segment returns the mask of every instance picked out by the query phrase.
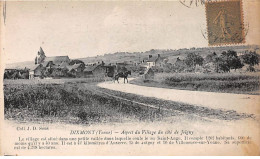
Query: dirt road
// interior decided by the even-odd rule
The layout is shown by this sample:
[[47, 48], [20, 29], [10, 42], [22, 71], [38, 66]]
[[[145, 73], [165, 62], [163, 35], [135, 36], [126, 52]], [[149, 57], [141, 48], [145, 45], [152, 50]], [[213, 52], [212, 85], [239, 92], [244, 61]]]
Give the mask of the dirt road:
[[122, 92], [145, 96], [147, 97], [151, 97], [183, 103], [217, 109], [234, 110], [240, 113], [256, 114], [259, 115], [260, 113], [260, 97], [257, 95], [235, 94], [227, 93], [205, 92], [199, 91], [177, 90], [175, 89], [160, 88], [141, 86], [136, 85], [132, 84], [124, 84], [121, 80], [119, 84], [110, 81], [108, 82], [99, 83], [98, 86], [104, 88]]

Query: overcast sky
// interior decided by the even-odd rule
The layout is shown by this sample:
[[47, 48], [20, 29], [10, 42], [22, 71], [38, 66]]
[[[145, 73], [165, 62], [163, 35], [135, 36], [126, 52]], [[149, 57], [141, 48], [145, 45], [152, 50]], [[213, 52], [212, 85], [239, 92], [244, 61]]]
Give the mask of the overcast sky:
[[[122, 51], [134, 52], [135, 51], [146, 51], [152, 49], [172, 49], [196, 47], [207, 47], [207, 40], [203, 38], [201, 31], [206, 31], [206, 18], [204, 6], [188, 8], [177, 2], [7, 2], [6, 33], [6, 45], [5, 50], [7, 63], [33, 60], [41, 45], [47, 56], [56, 56], [67, 55], [71, 58], [79, 58], [104, 54]], [[252, 26], [251, 28], [255, 33], [248, 36], [259, 37], [259, 28]], [[254, 43], [249, 41], [247, 43]]]

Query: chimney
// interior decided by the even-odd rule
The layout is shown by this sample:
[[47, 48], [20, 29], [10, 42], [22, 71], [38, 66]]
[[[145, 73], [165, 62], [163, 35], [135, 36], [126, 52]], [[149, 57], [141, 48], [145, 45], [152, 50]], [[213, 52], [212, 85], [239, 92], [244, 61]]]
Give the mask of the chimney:
[[160, 57], [160, 54], [158, 54], [158, 57]]
[[152, 58], [152, 55], [149, 55], [149, 59]]

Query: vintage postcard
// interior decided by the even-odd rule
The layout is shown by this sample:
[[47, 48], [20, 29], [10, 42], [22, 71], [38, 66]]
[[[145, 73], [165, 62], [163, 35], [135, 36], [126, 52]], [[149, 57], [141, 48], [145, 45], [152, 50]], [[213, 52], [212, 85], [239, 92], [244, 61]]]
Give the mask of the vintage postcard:
[[126, 156], [260, 156], [260, 73], [259, 61], [260, 45], [260, 2], [256, 0], [173, 0], [171, 1], [0, 1], [0, 8], [0, 57], [1, 63], [0, 104], [1, 108], [0, 133], [0, 154], [5, 156], [48, 155]]

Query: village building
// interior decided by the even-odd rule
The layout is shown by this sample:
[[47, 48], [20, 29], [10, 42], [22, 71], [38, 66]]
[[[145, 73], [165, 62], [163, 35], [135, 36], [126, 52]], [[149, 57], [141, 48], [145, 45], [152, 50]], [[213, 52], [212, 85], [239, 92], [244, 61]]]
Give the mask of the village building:
[[63, 62], [58, 66], [63, 67], [67, 67], [69, 64], [70, 63], [64, 62]]
[[40, 46], [40, 50], [39, 50], [37, 55], [35, 59], [35, 64], [44, 64], [45, 62], [46, 66], [49, 62], [52, 62], [53, 65], [61, 65], [63, 63], [67, 63], [67, 65], [70, 61], [69, 57], [67, 56], [59, 56], [47, 57], [45, 54], [45, 53], [41, 47]]
[[166, 59], [161, 57], [159, 53], [157, 56], [155, 56], [149, 55], [147, 62], [147, 68], [156, 67], [164, 67], [162, 66], [166, 63]]
[[138, 65], [137, 68], [139, 74], [141, 75], [145, 74], [144, 73], [147, 69], [147, 64], [141, 63], [143, 64]]
[[36, 64], [36, 65], [30, 68], [28, 68], [29, 72], [29, 79], [40, 78], [42, 77], [43, 73], [43, 68], [42, 64]]
[[44, 52], [42, 48], [40, 46], [40, 50], [39, 50], [35, 59], [35, 64], [38, 64], [43, 63], [43, 62], [45, 58], [46, 57]]
[[76, 77], [80, 77], [84, 76], [84, 73], [83, 72], [85, 68], [85, 65], [83, 63], [79, 63], [77, 64], [64, 66], [68, 69], [68, 73]]
[[[70, 60], [68, 56], [59, 56], [47, 57], [45, 54], [45, 53], [41, 47], [35, 59], [35, 64], [34, 68], [30, 68], [30, 78], [34, 77], [38, 77], [41, 71], [41, 77], [50, 77], [48, 76], [55, 77], [63, 77], [67, 76], [67, 72], [68, 70], [67, 66], [69, 65]], [[38, 73], [35, 73], [36, 72]]]
[[8, 64], [5, 69], [4, 74], [4, 79], [29, 79], [29, 71], [30, 69], [28, 68], [32, 68], [36, 65], [33, 63], [33, 62], [26, 65], [19, 65], [19, 66], [12, 64]]
[[42, 65], [44, 68], [51, 69], [53, 65], [54, 65], [52, 61], [45, 61], [47, 62], [43, 62]]
[[86, 66], [86, 68], [84, 70], [84, 77], [105, 77], [106, 75], [106, 67], [105, 67], [100, 64], [98, 65]]
[[114, 65], [104, 65], [105, 69], [106, 69], [106, 73], [107, 77], [114, 77], [115, 71], [116, 66]]
[[49, 62], [50, 60], [53, 64], [57, 65], [60, 65], [65, 63], [69, 64], [70, 60], [68, 56], [55, 56], [51, 57], [45, 57], [44, 62]]
[[130, 61], [126, 61], [122, 62], [116, 63], [116, 71], [119, 72], [130, 70], [132, 70], [133, 65], [134, 67], [134, 62]]
[[58, 78], [63, 77], [67, 77], [67, 75], [68, 69], [66, 67], [62, 67], [55, 65], [54, 65], [50, 71], [50, 75], [49, 73], [48, 77]]
[[4, 79], [17, 79], [22, 78], [22, 75], [25, 70], [21, 69], [7, 68], [6, 67], [4, 74]]

